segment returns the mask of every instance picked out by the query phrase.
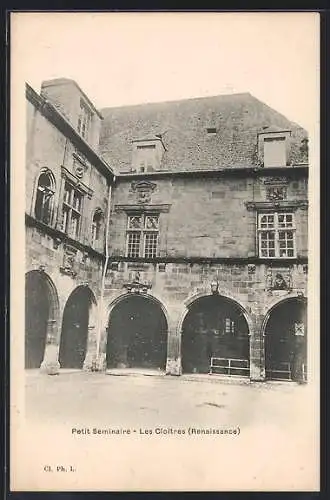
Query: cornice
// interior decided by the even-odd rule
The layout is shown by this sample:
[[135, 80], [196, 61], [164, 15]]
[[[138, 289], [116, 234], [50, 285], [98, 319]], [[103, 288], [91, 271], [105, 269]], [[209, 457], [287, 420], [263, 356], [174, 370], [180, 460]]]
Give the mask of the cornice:
[[308, 200], [282, 200], [280, 201], [263, 201], [257, 202], [251, 201], [245, 202], [245, 207], [246, 205], [247, 210], [251, 211], [258, 210], [274, 210], [283, 209], [296, 210], [299, 208], [304, 210], [308, 210]]
[[130, 172], [120, 172], [115, 176], [118, 182], [129, 180], [131, 181], [136, 180], [136, 181], [149, 179], [172, 178], [185, 178], [190, 177], [194, 178], [221, 177], [246, 178], [246, 177], [255, 178], [277, 176], [279, 176], [296, 179], [294, 178], [308, 177], [309, 169], [308, 164], [303, 164], [301, 165], [292, 165], [284, 167], [255, 167], [251, 166], [247, 167], [238, 167], [220, 168], [197, 170], [182, 171], [178, 170], [168, 170], [138, 173]]
[[61, 231], [45, 224], [32, 216], [26, 213], [25, 216], [25, 223], [27, 227], [34, 227], [46, 234], [50, 236], [54, 239], [54, 247], [56, 244], [56, 248], [61, 244], [70, 245], [77, 249], [94, 257], [100, 260], [105, 260], [105, 255], [99, 252], [91, 247], [71, 238], [67, 235]]

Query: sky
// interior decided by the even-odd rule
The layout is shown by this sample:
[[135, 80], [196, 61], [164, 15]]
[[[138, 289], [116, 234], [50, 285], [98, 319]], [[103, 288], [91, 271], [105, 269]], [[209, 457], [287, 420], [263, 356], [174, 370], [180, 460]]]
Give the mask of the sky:
[[97, 108], [233, 93], [248, 92], [308, 130], [312, 128], [318, 118], [319, 52], [318, 14], [314, 13], [93, 13], [30, 13], [12, 13], [11, 24], [11, 78], [17, 84], [27, 82], [39, 93], [42, 80], [63, 77], [72, 78], [79, 84]]

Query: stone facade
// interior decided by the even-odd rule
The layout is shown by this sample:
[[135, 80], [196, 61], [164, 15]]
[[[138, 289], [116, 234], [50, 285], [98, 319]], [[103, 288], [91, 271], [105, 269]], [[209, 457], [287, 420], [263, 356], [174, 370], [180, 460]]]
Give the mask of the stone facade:
[[[51, 373], [57, 372], [59, 368], [58, 356], [59, 350], [63, 315], [66, 304], [71, 294], [79, 287], [87, 287], [92, 291], [96, 303], [100, 293], [101, 281], [104, 262], [105, 228], [105, 216], [107, 209], [109, 189], [113, 176], [111, 169], [98, 157], [93, 149], [80, 138], [72, 125], [75, 117], [71, 114], [71, 123], [58, 113], [52, 103], [41, 98], [29, 87], [27, 87], [27, 136], [26, 159], [26, 269], [27, 275], [32, 272], [40, 272], [50, 284], [51, 301], [54, 305], [53, 315], [50, 319], [42, 368]], [[69, 232], [63, 230], [63, 208], [65, 184], [66, 180], [70, 180], [70, 185], [76, 187], [83, 198], [80, 210], [79, 237], [71, 237]], [[43, 173], [51, 176], [54, 185], [50, 210], [50, 219], [45, 223], [36, 216], [36, 207], [38, 192], [38, 181]], [[93, 215], [98, 208], [104, 215], [99, 240], [92, 242], [91, 229]], [[75, 87], [76, 96], [79, 100], [79, 92]], [[91, 336], [96, 334], [90, 329]]]
[[[111, 110], [106, 111], [106, 123], [102, 125], [99, 153], [97, 137], [100, 131], [101, 115], [91, 106], [95, 127], [90, 144], [80, 139], [75, 128], [79, 99], [84, 95], [77, 85], [62, 78], [59, 83], [44, 84], [41, 98], [28, 88], [28, 125], [26, 191], [26, 261], [27, 273], [34, 271], [44, 274], [51, 285], [49, 294], [58, 297], [56, 307], [50, 308], [44, 358], [41, 367], [49, 373], [57, 373], [60, 365], [61, 336], [66, 335], [64, 313], [68, 299], [83, 286], [91, 292], [87, 301], [90, 317], [85, 325], [84, 368], [98, 370], [113, 366], [129, 366], [128, 359], [137, 360], [132, 350], [138, 350], [140, 339], [147, 346], [138, 359], [139, 364], [154, 360], [152, 351], [158, 351], [157, 343], [165, 342], [165, 366], [158, 364], [167, 374], [178, 375], [182, 373], [184, 350], [183, 336], [193, 330], [213, 332], [195, 335], [195, 349], [199, 341], [202, 349], [210, 349], [202, 339], [210, 338], [211, 345], [219, 346], [204, 356], [233, 363], [243, 356], [251, 380], [264, 380], [270, 370], [265, 352], [274, 348], [265, 346], [269, 319], [278, 306], [289, 303], [304, 304], [307, 294], [308, 167], [305, 148], [298, 156], [302, 131], [294, 130], [286, 147], [291, 161], [280, 167], [266, 168], [261, 165], [256, 150], [265, 127], [265, 112], [261, 113], [259, 128], [255, 117], [248, 120], [248, 138], [254, 137], [253, 144], [248, 143], [246, 166], [242, 165], [243, 139], [235, 138], [239, 146], [240, 164], [229, 168], [203, 165], [187, 168], [183, 143], [178, 158], [183, 160], [173, 169], [173, 152], [169, 153], [171, 169], [166, 167], [166, 155], [171, 143], [164, 140], [164, 160], [158, 169], [137, 172], [126, 168], [129, 156], [137, 165], [138, 151], [128, 152], [125, 141], [112, 149]], [[69, 237], [63, 230], [63, 178], [83, 189], [83, 201], [79, 237]], [[157, 217], [155, 249], [142, 250], [134, 256], [128, 246], [129, 220], [133, 215], [142, 217], [145, 225], [147, 215]], [[123, 341], [124, 331], [130, 330], [135, 320], [137, 329], [152, 329], [152, 319], [140, 318], [133, 303], [138, 296], [159, 309], [159, 324], [166, 325], [166, 342], [155, 335], [149, 346], [145, 332], [138, 331], [131, 346]], [[45, 167], [52, 172], [57, 189], [53, 195], [51, 222], [45, 224], [37, 220], [35, 212], [38, 178]], [[261, 256], [261, 214], [275, 215], [279, 225], [275, 232], [270, 225], [267, 238], [276, 238], [276, 256]], [[144, 147], [153, 148], [146, 134], [134, 134], [131, 116], [123, 107], [123, 116], [128, 115], [126, 127], [132, 137], [131, 148], [135, 147], [137, 136]], [[91, 240], [93, 215], [97, 209], [103, 214], [101, 236], [96, 242]], [[274, 111], [276, 130], [268, 129], [269, 135], [282, 133], [289, 138], [288, 124]], [[116, 170], [116, 179], [112, 171], [120, 161], [120, 147], [124, 144], [125, 171]], [[121, 137], [127, 137], [125, 123], [115, 110], [115, 127], [122, 126]], [[227, 142], [232, 126], [237, 136], [238, 122], [233, 118], [228, 123], [225, 135]], [[130, 232], [141, 235], [140, 248], [148, 231], [143, 226]], [[288, 239], [291, 230], [294, 243], [284, 243], [286, 250], [281, 256], [281, 238]], [[287, 328], [299, 330], [299, 313]], [[111, 341], [118, 352], [111, 365]], [[209, 137], [203, 142], [212, 141], [211, 159], [215, 157], [214, 139]], [[281, 222], [280, 214], [289, 214], [289, 222]], [[240, 99], [238, 112], [245, 112]], [[220, 130], [213, 116], [214, 130]], [[157, 132], [153, 123], [149, 135]], [[268, 124], [272, 115], [267, 107]], [[213, 314], [215, 319], [211, 324], [208, 318]], [[288, 335], [279, 342], [289, 342]], [[207, 305], [215, 298], [214, 306]], [[123, 306], [121, 315], [116, 313]]]

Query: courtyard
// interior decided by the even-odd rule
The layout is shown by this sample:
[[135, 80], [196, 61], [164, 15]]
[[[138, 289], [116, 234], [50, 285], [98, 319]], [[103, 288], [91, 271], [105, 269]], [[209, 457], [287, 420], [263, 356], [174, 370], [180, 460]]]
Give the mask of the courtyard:
[[243, 429], [265, 425], [270, 425], [289, 433], [303, 420], [302, 415], [307, 416], [308, 410], [305, 405], [308, 400], [309, 386], [283, 381], [251, 382], [247, 379], [212, 375], [184, 375], [180, 377], [166, 376], [155, 371], [144, 371], [114, 370], [108, 374], [92, 373], [75, 370], [62, 372], [54, 376], [40, 375], [37, 370], [26, 371], [26, 416], [28, 420], [67, 425], [71, 423], [84, 425], [131, 426], [177, 426], [198, 425], [202, 427], [213, 425], [224, 425], [239, 426]]

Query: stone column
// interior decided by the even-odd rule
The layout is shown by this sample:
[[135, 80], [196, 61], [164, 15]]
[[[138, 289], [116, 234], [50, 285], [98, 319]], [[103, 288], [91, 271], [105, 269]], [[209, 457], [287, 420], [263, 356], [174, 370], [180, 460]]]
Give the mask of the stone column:
[[96, 341], [96, 330], [95, 325], [89, 325], [88, 328], [87, 346], [85, 360], [84, 359], [83, 370], [86, 371], [95, 371], [96, 367], [95, 368], [96, 346], [97, 348]]
[[173, 311], [169, 311], [172, 316], [170, 324], [168, 326], [167, 354], [166, 371], [166, 375], [172, 375], [179, 376], [182, 374], [181, 359], [181, 332], [178, 334], [176, 326], [177, 326], [177, 322], [173, 316]]
[[107, 339], [108, 333], [107, 328], [103, 328], [101, 334], [100, 344], [99, 349], [99, 353], [95, 353], [94, 361], [95, 365], [95, 370], [98, 371], [106, 371], [106, 355]]
[[60, 365], [58, 360], [59, 348], [59, 344], [58, 325], [56, 319], [50, 319], [47, 321], [46, 342], [44, 356], [40, 369], [41, 372], [46, 374], [53, 375], [59, 374]]
[[265, 367], [264, 344], [264, 340], [262, 332], [262, 322], [260, 317], [253, 319], [253, 326], [250, 332], [250, 377], [251, 381], [261, 381], [265, 380]]

